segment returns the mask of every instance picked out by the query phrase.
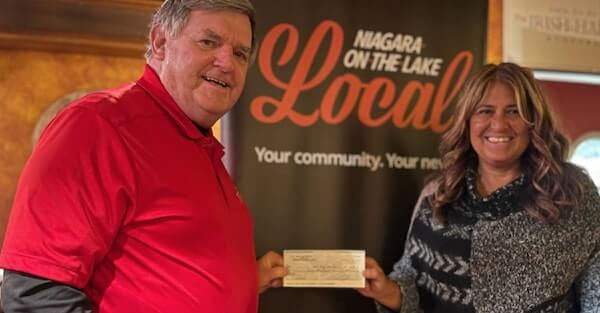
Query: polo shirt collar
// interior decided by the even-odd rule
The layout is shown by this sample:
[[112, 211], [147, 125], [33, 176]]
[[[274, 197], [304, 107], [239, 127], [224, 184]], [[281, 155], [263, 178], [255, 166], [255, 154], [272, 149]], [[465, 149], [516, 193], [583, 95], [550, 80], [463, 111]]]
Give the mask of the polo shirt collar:
[[157, 74], [150, 65], [146, 64], [143, 75], [136, 83], [148, 93], [167, 113], [184, 134], [191, 139], [200, 140], [206, 144], [215, 143], [217, 147], [222, 149], [224, 147], [213, 137], [211, 128], [208, 130], [208, 134], [204, 135], [191, 120], [185, 114], [166, 90]]

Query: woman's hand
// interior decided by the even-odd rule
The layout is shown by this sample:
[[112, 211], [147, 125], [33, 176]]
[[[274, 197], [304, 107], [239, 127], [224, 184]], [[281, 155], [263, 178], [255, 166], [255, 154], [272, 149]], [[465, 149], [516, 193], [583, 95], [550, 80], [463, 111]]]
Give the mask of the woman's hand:
[[363, 296], [371, 298], [385, 306], [393, 310], [398, 311], [401, 305], [401, 296], [402, 298], [400, 287], [386, 276], [382, 269], [377, 262], [377, 261], [370, 257], [367, 257], [365, 269], [363, 275], [366, 279], [366, 284], [365, 288], [356, 289]]

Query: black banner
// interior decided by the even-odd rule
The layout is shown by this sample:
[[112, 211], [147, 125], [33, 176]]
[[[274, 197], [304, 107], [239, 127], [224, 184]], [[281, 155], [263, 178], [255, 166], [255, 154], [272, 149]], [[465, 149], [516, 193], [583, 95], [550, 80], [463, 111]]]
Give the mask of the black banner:
[[[467, 76], [483, 63], [488, 1], [386, 1], [382, 0], [360, 1], [328, 0], [278, 1], [256, 0], [259, 46], [258, 56], [248, 75], [246, 89], [234, 111], [226, 117], [223, 127], [229, 160], [228, 165], [254, 217], [257, 255], [273, 250], [280, 252], [285, 249], [363, 249], [388, 271], [401, 255], [412, 210], [425, 176], [441, 166], [437, 151], [440, 136], [449, 126], [456, 97]], [[271, 291], [261, 297], [260, 313], [322, 312], [375, 312], [374, 304], [352, 289], [286, 288]]]

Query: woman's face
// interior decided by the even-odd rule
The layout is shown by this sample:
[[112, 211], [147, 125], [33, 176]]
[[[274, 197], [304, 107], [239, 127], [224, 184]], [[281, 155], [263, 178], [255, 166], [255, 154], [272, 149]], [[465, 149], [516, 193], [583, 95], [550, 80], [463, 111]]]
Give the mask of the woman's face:
[[517, 103], [514, 92], [507, 84], [500, 82], [493, 82], [482, 101], [477, 107], [469, 122], [470, 130], [470, 142], [478, 157], [480, 169], [497, 171], [502, 170], [511, 171], [520, 170], [520, 160], [530, 141], [529, 128], [518, 112]]

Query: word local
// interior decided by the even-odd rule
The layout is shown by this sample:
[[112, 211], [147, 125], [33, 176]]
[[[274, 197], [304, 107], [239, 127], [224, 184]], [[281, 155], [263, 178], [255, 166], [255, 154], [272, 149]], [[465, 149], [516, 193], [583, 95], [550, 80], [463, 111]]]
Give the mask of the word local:
[[[321, 86], [330, 75], [338, 63], [342, 51], [344, 35], [342, 27], [336, 22], [328, 20], [318, 25], [309, 39], [298, 61], [292, 69], [285, 68], [297, 51], [299, 34], [297, 28], [290, 24], [278, 24], [267, 33], [261, 46], [258, 59], [258, 67], [267, 82], [283, 91], [280, 97], [265, 95], [256, 96], [250, 103], [250, 115], [259, 122], [267, 124], [277, 123], [287, 119], [301, 127], [308, 127], [320, 120], [327, 124], [337, 125], [341, 123], [351, 116], [357, 116], [359, 121], [367, 127], [378, 127], [390, 122], [398, 128], [412, 127], [419, 130], [429, 129], [435, 133], [441, 133], [448, 129], [451, 123], [450, 105], [465, 81], [474, 63], [473, 53], [469, 51], [461, 51], [451, 61], [442, 75], [439, 87], [433, 83], [416, 80], [408, 81], [399, 92], [394, 81], [386, 77], [375, 77], [368, 82], [363, 82], [360, 77], [351, 73], [344, 73], [332, 79], [326, 88], [320, 103], [304, 103], [298, 104], [301, 94]], [[320, 59], [317, 55], [321, 47], [327, 47], [322, 65], [313, 64]], [[275, 75], [291, 71], [291, 75], [285, 80]], [[275, 59], [274, 53], [280, 51], [282, 55]], [[273, 69], [274, 63], [283, 69]], [[316, 73], [312, 73], [311, 68], [317, 68]], [[309, 106], [300, 108], [296, 105]], [[278, 42], [285, 39], [284, 43]], [[330, 42], [324, 42], [328, 38]]]

